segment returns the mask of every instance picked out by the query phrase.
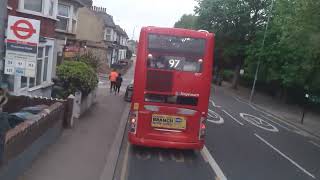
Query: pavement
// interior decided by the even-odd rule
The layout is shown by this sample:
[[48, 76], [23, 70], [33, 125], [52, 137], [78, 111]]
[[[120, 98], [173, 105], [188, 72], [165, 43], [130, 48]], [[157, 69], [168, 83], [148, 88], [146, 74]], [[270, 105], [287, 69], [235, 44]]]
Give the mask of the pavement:
[[[316, 113], [317, 112], [311, 112], [307, 111], [304, 118], [304, 122], [305, 123], [301, 124], [302, 112], [303, 111], [301, 107], [297, 105], [290, 105], [285, 103], [278, 99], [274, 98], [262, 93], [256, 92], [254, 97], [253, 104], [256, 108], [262, 109], [276, 116], [281, 119], [293, 124], [293, 125], [297, 126], [314, 135], [320, 138], [320, 112]], [[224, 82], [222, 87], [216, 87], [218, 88], [222, 88], [223, 90], [236, 96], [241, 100], [247, 102], [251, 93], [251, 89], [246, 88], [244, 87], [240, 87], [236, 90], [232, 89], [230, 83]]]
[[112, 175], [117, 161], [117, 157], [119, 152], [127, 117], [129, 106], [130, 104], [123, 100], [124, 96], [125, 88], [131, 81], [133, 77], [133, 72], [134, 66], [125, 75], [123, 85], [121, 89], [120, 95], [109, 94], [109, 82], [105, 79], [101, 78], [99, 83], [98, 92], [98, 102], [78, 120], [73, 129], [64, 130], [62, 136], [58, 139], [56, 143], [50, 146], [40, 154], [30, 167], [19, 179], [24, 180], [97, 180], [101, 179], [105, 180], [112, 179]]
[[320, 139], [301, 128], [293, 123], [289, 123], [281, 118], [254, 105], [249, 103], [243, 98], [224, 87], [220, 87], [212, 86], [207, 127], [206, 141], [204, 149], [200, 151], [181, 151], [170, 149], [147, 148], [131, 146], [125, 138], [123, 142], [121, 153], [121, 162], [116, 171], [118, 172], [114, 180], [186, 180], [265, 180], [307, 180], [320, 179]]

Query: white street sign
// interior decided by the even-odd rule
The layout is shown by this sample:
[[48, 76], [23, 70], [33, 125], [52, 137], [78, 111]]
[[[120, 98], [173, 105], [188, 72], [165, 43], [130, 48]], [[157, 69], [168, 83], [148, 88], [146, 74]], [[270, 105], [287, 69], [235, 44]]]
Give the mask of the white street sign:
[[9, 16], [8, 20], [7, 39], [10, 40], [18, 41], [24, 43], [31, 43], [38, 44], [39, 40], [40, 25], [40, 21], [38, 20], [13, 16]]
[[37, 47], [39, 42], [40, 24], [39, 20], [32, 19], [13, 16], [9, 16], [8, 20], [7, 39], [6, 54], [5, 61], [6, 59], [5, 66], [5, 73], [7, 74], [20, 76], [35, 77], [37, 52]]

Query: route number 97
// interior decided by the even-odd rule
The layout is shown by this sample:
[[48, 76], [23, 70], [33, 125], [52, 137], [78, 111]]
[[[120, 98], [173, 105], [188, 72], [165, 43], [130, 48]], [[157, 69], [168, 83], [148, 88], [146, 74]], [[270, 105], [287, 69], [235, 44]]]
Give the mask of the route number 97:
[[175, 59], [171, 59], [169, 60], [170, 68], [177, 68], [180, 63], [180, 60]]

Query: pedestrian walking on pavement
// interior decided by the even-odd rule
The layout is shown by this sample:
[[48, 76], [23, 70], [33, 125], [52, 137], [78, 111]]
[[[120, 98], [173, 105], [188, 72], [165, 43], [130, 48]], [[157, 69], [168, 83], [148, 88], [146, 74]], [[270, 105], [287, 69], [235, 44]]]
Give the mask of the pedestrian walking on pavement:
[[123, 80], [121, 76], [121, 73], [119, 73], [116, 79], [116, 83], [115, 94], [119, 93], [117, 94], [119, 94], [121, 85]]
[[113, 89], [114, 91], [116, 88], [116, 82], [118, 75], [118, 74], [114, 68], [110, 73], [109, 77], [110, 83], [110, 92], [111, 94]]

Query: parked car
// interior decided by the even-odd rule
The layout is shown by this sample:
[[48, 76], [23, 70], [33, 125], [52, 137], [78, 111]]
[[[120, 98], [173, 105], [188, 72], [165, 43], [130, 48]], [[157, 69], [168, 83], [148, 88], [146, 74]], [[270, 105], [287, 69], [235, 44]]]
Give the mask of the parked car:
[[127, 86], [124, 98], [125, 101], [130, 102], [131, 102], [133, 93], [133, 81]]
[[128, 61], [126, 60], [121, 60], [120, 59], [119, 64], [124, 66], [128, 65]]

